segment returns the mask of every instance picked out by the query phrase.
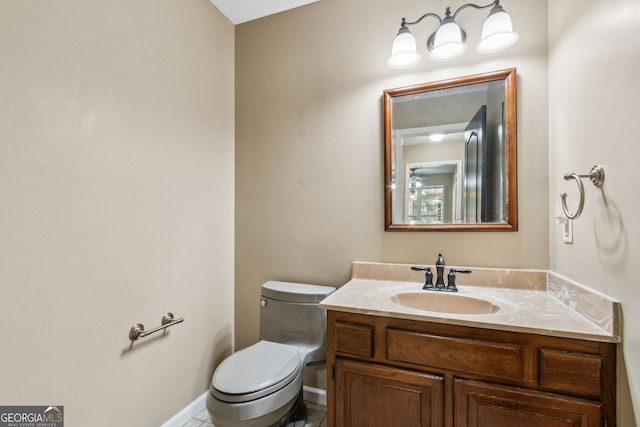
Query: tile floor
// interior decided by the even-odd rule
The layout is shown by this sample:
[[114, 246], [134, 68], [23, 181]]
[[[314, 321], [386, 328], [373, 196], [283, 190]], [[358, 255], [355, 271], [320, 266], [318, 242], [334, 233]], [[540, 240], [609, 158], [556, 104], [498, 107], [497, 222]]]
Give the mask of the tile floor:
[[[307, 404], [308, 412], [307, 421], [304, 427], [326, 427], [326, 407], [315, 403], [305, 402]], [[184, 425], [182, 427], [214, 427], [209, 418], [208, 412], [205, 409], [198, 414]]]

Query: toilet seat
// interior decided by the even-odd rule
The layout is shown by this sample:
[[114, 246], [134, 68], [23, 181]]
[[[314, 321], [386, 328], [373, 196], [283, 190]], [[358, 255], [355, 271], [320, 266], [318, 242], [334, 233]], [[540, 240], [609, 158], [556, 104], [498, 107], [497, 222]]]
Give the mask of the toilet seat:
[[225, 359], [218, 367], [213, 375], [211, 391], [216, 398], [222, 401], [234, 403], [251, 401], [276, 392], [291, 383], [301, 372], [301, 362], [298, 347], [290, 345], [262, 340], [251, 346], [237, 352]]

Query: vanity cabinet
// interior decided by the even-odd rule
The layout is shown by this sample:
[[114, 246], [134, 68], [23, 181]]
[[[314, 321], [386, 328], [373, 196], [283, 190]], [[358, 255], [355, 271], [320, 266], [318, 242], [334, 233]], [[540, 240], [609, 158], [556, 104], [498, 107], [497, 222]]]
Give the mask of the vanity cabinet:
[[616, 344], [479, 328], [328, 310], [327, 330], [328, 414], [328, 427], [423, 427], [466, 427], [515, 427], [590, 427], [615, 425], [615, 370]]

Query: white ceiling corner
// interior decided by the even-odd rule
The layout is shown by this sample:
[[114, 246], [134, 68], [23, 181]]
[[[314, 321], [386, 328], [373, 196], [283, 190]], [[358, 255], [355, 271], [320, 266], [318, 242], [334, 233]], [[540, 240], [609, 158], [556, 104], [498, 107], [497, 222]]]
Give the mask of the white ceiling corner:
[[210, 0], [218, 9], [224, 15], [235, 25], [278, 13], [319, 1], [320, 0]]

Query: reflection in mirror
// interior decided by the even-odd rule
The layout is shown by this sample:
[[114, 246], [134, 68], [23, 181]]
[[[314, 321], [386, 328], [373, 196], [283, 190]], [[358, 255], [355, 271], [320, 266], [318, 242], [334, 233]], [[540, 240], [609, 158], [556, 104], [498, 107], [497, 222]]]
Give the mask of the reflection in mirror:
[[384, 91], [385, 163], [385, 229], [409, 231], [470, 230], [517, 230], [516, 151], [516, 70], [511, 69], [502, 71]]

